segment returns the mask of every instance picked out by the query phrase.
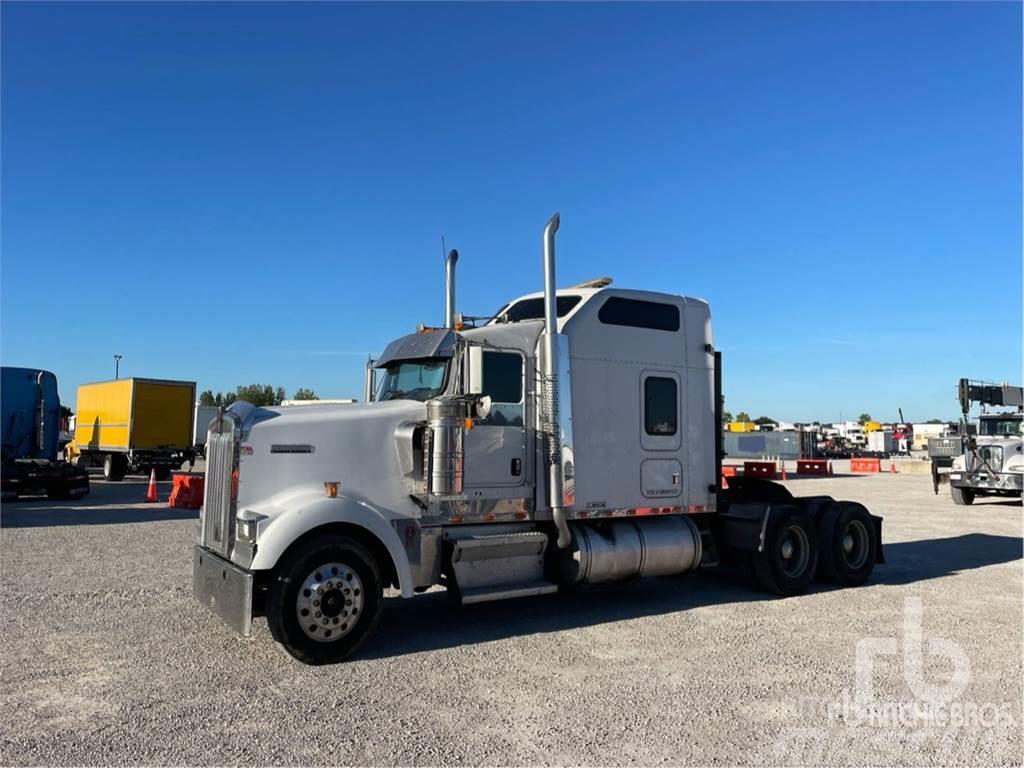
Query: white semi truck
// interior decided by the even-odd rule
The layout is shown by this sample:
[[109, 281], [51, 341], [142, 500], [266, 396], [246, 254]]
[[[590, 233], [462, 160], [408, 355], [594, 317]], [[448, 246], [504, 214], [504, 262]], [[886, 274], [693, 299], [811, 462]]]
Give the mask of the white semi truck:
[[[977, 497], [1000, 496], [1021, 498], [1024, 485], [1024, 390], [1017, 386], [991, 384], [962, 379], [958, 382], [958, 394], [962, 409], [961, 430], [962, 437], [957, 446], [959, 453], [953, 460], [949, 477], [952, 500], [959, 505], [970, 505]], [[984, 408], [988, 406], [1004, 407], [1003, 411], [983, 412], [979, 415], [976, 435], [968, 429], [970, 404], [976, 402]]]
[[445, 327], [420, 329], [389, 344], [367, 372], [368, 403], [310, 408], [258, 408], [239, 401], [219, 413], [209, 426], [204, 503], [195, 535], [193, 581], [195, 596], [238, 632], [249, 635], [253, 616], [266, 616], [273, 637], [295, 658], [312, 664], [344, 660], [366, 640], [378, 622], [386, 586], [407, 598], [440, 584], [461, 604], [545, 594], [582, 585], [648, 576], [675, 576], [717, 566], [743, 568], [763, 589], [786, 596], [801, 593], [815, 577], [845, 586], [859, 585], [882, 563], [881, 520], [858, 504], [825, 497], [795, 498], [783, 487], [764, 480], [735, 478], [721, 488], [721, 356], [713, 347], [708, 303], [674, 294], [616, 289], [604, 278], [555, 291], [554, 237], [560, 221], [556, 213], [543, 231], [544, 291], [514, 299], [474, 327], [455, 311], [455, 251], [446, 260]]

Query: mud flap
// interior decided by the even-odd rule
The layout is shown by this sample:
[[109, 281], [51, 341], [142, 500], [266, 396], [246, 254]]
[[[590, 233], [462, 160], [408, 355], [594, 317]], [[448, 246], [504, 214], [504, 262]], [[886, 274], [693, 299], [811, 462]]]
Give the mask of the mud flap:
[[748, 552], [763, 552], [766, 530], [773, 505], [762, 503], [735, 503], [730, 505], [728, 511], [719, 515], [721, 526], [721, 544], [730, 549]]
[[874, 525], [876, 537], [876, 555], [875, 562], [878, 564], [885, 564], [884, 552], [883, 551], [882, 528], [883, 518], [879, 516], [874, 515], [869, 512], [869, 515]]

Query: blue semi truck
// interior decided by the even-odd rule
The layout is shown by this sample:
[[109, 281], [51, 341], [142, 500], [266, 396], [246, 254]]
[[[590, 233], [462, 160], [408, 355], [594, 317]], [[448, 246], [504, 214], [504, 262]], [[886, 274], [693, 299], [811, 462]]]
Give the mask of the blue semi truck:
[[80, 498], [89, 492], [89, 480], [86, 471], [59, 459], [61, 408], [55, 374], [44, 370], [4, 366], [0, 370], [0, 426], [2, 441], [2, 498], [45, 494], [50, 497], [68, 499]]

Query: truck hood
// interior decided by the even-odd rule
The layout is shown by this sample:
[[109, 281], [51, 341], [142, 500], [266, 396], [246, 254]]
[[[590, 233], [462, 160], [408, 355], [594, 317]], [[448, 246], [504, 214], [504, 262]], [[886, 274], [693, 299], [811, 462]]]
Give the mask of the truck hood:
[[977, 436], [976, 441], [978, 446], [999, 446], [1003, 447], [1004, 452], [1014, 451], [1017, 447], [1022, 445], [1022, 439], [1019, 437], [1006, 437], [984, 436]]
[[[1002, 467], [992, 467], [993, 471], [1016, 472], [1024, 472], [1024, 454], [1022, 450], [1024, 446], [1024, 440], [1018, 437], [978, 436], [976, 440], [979, 450], [991, 447], [1002, 447]], [[955, 470], [964, 470], [966, 466], [965, 456], [957, 456], [952, 463]]]
[[275, 503], [275, 492], [290, 495], [312, 491], [322, 494], [324, 481], [340, 482], [342, 494], [380, 508], [394, 509], [410, 505], [406, 481], [400, 468], [396, 431], [400, 425], [423, 421], [426, 416], [426, 403], [404, 400], [368, 403], [311, 405], [255, 409], [248, 418], [240, 449], [238, 508], [258, 509]]

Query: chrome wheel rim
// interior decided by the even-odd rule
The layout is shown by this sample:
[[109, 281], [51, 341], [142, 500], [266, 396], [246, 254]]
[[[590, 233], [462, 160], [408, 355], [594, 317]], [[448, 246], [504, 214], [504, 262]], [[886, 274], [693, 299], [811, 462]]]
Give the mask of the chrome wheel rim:
[[843, 531], [841, 544], [843, 557], [848, 566], [853, 569], [858, 569], [866, 563], [870, 553], [870, 539], [866, 526], [860, 520], [851, 520]]
[[319, 642], [335, 642], [351, 632], [362, 613], [364, 590], [358, 575], [352, 568], [342, 563], [333, 562], [322, 565], [310, 572], [300, 585], [296, 599], [296, 616], [303, 632], [310, 638]]
[[791, 525], [784, 531], [780, 541], [780, 548], [779, 552], [784, 573], [791, 578], [799, 577], [806, 571], [810, 557], [810, 543], [806, 533], [802, 527], [795, 525]]

